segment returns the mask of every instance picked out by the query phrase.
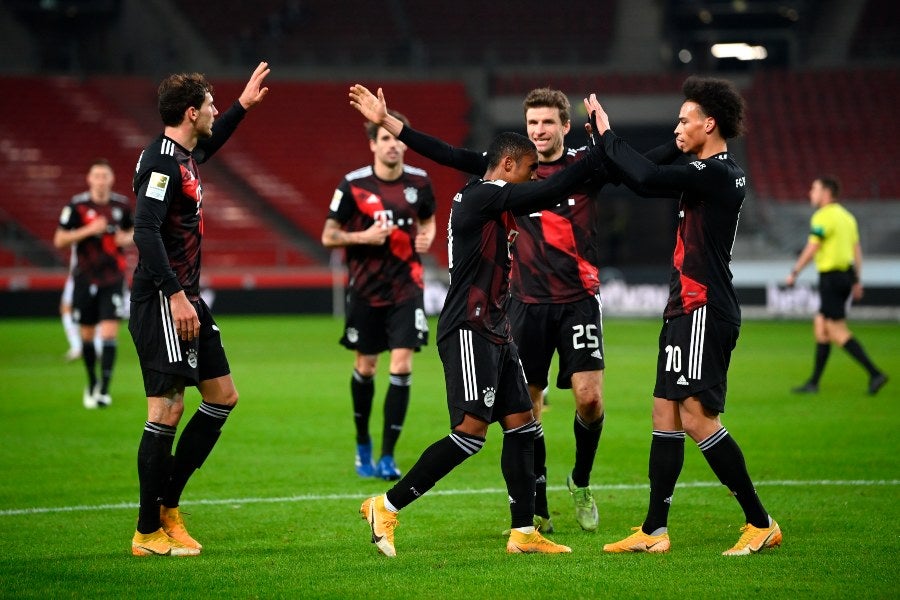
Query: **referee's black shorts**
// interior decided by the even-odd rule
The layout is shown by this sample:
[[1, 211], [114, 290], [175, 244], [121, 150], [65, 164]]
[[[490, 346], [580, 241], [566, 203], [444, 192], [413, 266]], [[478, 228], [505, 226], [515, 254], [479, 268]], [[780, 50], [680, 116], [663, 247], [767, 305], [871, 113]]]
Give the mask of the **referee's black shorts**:
[[820, 312], [826, 319], [835, 320], [842, 320], [846, 318], [848, 301], [857, 276], [852, 266], [849, 270], [820, 272], [819, 277]]
[[739, 325], [718, 318], [707, 312], [707, 306], [702, 306], [689, 314], [668, 320], [664, 324], [660, 333], [656, 383], [654, 391], [654, 397], [677, 401], [694, 396], [709, 410], [719, 413], [724, 412], [727, 387], [727, 373], [731, 356], [739, 334]]
[[467, 328], [461, 328], [438, 342], [438, 350], [444, 369], [451, 428], [458, 426], [467, 413], [489, 424], [500, 420], [509, 415], [531, 411], [532, 405], [522, 367], [515, 343], [497, 344]]
[[195, 386], [201, 382], [230, 374], [230, 369], [222, 343], [219, 329], [206, 304], [202, 299], [192, 303], [197, 312], [200, 323], [199, 336], [191, 341], [181, 340], [176, 333], [169, 306], [169, 298], [161, 292], [145, 301], [131, 303], [131, 313], [129, 328], [137, 350], [147, 397], [160, 396], [182, 382], [186, 385]]

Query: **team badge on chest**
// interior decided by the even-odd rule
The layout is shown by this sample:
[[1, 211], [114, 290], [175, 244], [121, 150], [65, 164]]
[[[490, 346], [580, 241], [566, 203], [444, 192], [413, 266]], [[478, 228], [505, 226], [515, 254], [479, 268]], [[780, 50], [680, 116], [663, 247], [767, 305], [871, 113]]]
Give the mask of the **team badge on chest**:
[[416, 204], [418, 197], [418, 190], [413, 187], [408, 187], [404, 189], [404, 194], [406, 201], [410, 204]]

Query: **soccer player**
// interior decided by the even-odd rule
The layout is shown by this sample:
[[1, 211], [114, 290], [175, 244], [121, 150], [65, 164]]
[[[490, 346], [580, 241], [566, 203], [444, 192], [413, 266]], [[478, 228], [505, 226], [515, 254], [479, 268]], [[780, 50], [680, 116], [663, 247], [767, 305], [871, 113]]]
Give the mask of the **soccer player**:
[[724, 410], [730, 356], [738, 338], [741, 316], [729, 266], [739, 215], [746, 188], [746, 175], [728, 151], [727, 141], [743, 132], [744, 101], [731, 83], [721, 79], [689, 77], [683, 85], [684, 97], [675, 131], [675, 143], [683, 152], [697, 155], [690, 165], [656, 165], [639, 154], [610, 130], [609, 120], [594, 94], [584, 101], [607, 156], [622, 173], [625, 181], [639, 189], [659, 190], [679, 197], [679, 219], [672, 265], [669, 296], [660, 337], [652, 415], [653, 431], [649, 463], [650, 494], [649, 507], [644, 523], [625, 539], [603, 546], [606, 552], [667, 552], [671, 546], [666, 526], [674, 489], [684, 461], [685, 432], [697, 443], [716, 476], [735, 496], [745, 514], [746, 524], [737, 543], [722, 554], [745, 555], [781, 544], [783, 533], [762, 505], [749, 476], [740, 447], [721, 423], [720, 415]]
[[819, 277], [820, 308], [813, 321], [816, 348], [813, 372], [807, 382], [791, 391], [798, 393], [816, 393], [833, 343], [841, 347], [869, 373], [868, 393], [873, 396], [887, 383], [887, 377], [873, 363], [848, 327], [846, 319], [848, 299], [860, 300], [863, 296], [862, 275], [862, 254], [856, 220], [852, 214], [839, 203], [840, 185], [836, 177], [822, 176], [813, 181], [809, 194], [811, 205], [817, 209], [813, 214], [807, 243], [786, 280], [787, 286], [793, 286], [799, 273], [814, 258]]
[[[97, 159], [91, 163], [86, 178], [89, 189], [72, 197], [62, 211], [53, 241], [57, 248], [75, 247], [71, 273], [73, 283], [71, 300], [72, 320], [80, 325], [81, 357], [86, 368], [88, 383], [83, 394], [83, 407], [90, 409], [108, 407], [112, 401], [109, 389], [116, 359], [119, 322], [124, 316], [124, 298], [126, 259], [123, 248], [132, 243], [133, 227], [132, 213], [127, 197], [112, 191], [115, 180], [111, 166], [106, 159]], [[97, 354], [94, 338], [98, 328], [102, 343], [99, 380], [97, 372]]]
[[[596, 175], [558, 199], [555, 204], [530, 214], [514, 215], [518, 239], [513, 248], [509, 312], [513, 338], [518, 346], [537, 423], [535, 447], [535, 468], [537, 479], [534, 525], [544, 532], [553, 531], [546, 494], [546, 450], [540, 421], [553, 351], [559, 352], [558, 388], [573, 388], [576, 410], [573, 426], [576, 444], [575, 465], [566, 481], [575, 503], [576, 520], [585, 531], [595, 531], [599, 522], [598, 510], [590, 488], [590, 477], [604, 421], [602, 389], [604, 363], [597, 240], [598, 222], [595, 198], [608, 179]], [[536, 174], [540, 180], [583, 158], [587, 148], [573, 149], [564, 146], [564, 137], [571, 128], [569, 99], [559, 90], [541, 88], [530, 91], [523, 103], [527, 134], [537, 147], [539, 162]], [[369, 119], [388, 128], [411, 148], [437, 162], [474, 174], [484, 173], [485, 155], [449, 146], [390, 117], [381, 88], [376, 96], [363, 86], [355, 85], [350, 90], [351, 104]], [[679, 156], [672, 145], [653, 151], [655, 160], [667, 162]]]
[[[138, 452], [140, 499], [137, 528], [132, 540], [133, 555], [198, 555], [203, 547], [187, 531], [179, 509], [180, 497], [189, 478], [210, 454], [238, 397], [217, 325], [199, 293], [201, 240], [203, 232], [203, 190], [198, 168], [228, 140], [248, 110], [260, 103], [269, 91], [261, 84], [270, 71], [266, 62], [259, 63], [237, 101], [218, 120], [210, 83], [199, 73], [166, 76], [158, 88], [158, 107], [165, 131], [145, 148], [138, 159], [133, 186], [137, 198], [134, 239], [140, 255], [134, 276], [129, 328], [139, 357], [149, 410]], [[184, 392], [187, 385], [196, 386], [202, 397], [201, 404], [182, 432], [173, 458], [171, 451], [177, 427], [184, 411]]]
[[509, 495], [511, 524], [507, 552], [570, 553], [570, 548], [549, 541], [533, 526], [535, 479], [533, 454], [536, 425], [516, 345], [512, 339], [506, 310], [511, 256], [510, 249], [517, 237], [512, 215], [524, 215], [553, 205], [558, 198], [588, 178], [599, 161], [597, 152], [544, 181], [525, 183], [534, 178], [538, 157], [534, 143], [516, 133], [503, 133], [495, 138], [487, 153], [488, 167], [482, 178], [473, 179], [453, 198], [448, 234], [450, 288], [438, 324], [438, 349], [444, 368], [452, 433], [428, 447], [410, 471], [385, 494], [364, 500], [359, 512], [370, 525], [373, 542], [381, 553], [395, 557], [393, 533], [397, 523], [397, 512], [430, 490], [446, 474], [482, 448], [489, 424], [499, 420], [504, 432], [501, 467]]
[[[435, 237], [435, 199], [430, 180], [424, 170], [404, 164], [405, 145], [383, 127], [368, 121], [365, 125], [374, 164], [349, 172], [335, 190], [322, 234], [322, 244], [329, 248], [345, 247], [350, 278], [346, 298], [346, 319], [341, 344], [356, 353], [350, 385], [357, 444], [355, 467], [360, 476], [397, 480], [401, 475], [394, 458], [395, 446], [401, 432], [409, 404], [413, 354], [428, 342], [428, 327], [424, 307], [423, 267], [420, 255], [428, 251]], [[380, 460], [374, 464], [369, 426], [375, 388], [374, 381], [379, 353], [390, 350], [390, 381], [384, 401], [384, 418]], [[409, 123], [399, 112], [394, 117], [404, 123]]]

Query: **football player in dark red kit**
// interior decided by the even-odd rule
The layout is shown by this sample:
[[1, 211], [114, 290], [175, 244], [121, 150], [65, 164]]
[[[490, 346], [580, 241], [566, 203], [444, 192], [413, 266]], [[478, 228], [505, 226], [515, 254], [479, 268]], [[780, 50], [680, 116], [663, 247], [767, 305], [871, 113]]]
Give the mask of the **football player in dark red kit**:
[[[197, 164], [205, 162], [229, 139], [248, 110], [260, 103], [269, 91], [261, 84], [270, 71], [265, 61], [257, 66], [240, 96], [221, 116], [216, 108], [210, 83], [199, 73], [166, 76], [158, 88], [158, 107], [165, 129], [139, 156], [133, 183], [136, 200], [134, 240], [140, 254], [134, 276], [129, 328], [137, 349], [148, 403], [148, 414], [138, 452], [140, 500], [137, 528], [132, 540], [133, 555], [198, 555], [203, 546], [187, 533], [179, 508], [180, 498], [187, 481], [209, 456], [238, 397], [218, 327], [200, 293], [201, 244], [203, 232], [203, 189]], [[201, 404], [182, 432], [173, 458], [171, 451], [176, 430], [184, 411], [184, 390], [188, 386], [196, 386], [202, 397]]]
[[[127, 197], [112, 191], [115, 180], [111, 166], [106, 159], [97, 159], [90, 166], [87, 176], [89, 190], [73, 196], [61, 214], [59, 224], [54, 236], [54, 245], [58, 248], [75, 247], [71, 276], [73, 280], [72, 301], [73, 320], [79, 324], [82, 343], [81, 356], [87, 369], [88, 383], [83, 395], [83, 406], [89, 409], [109, 406], [112, 402], [109, 389], [117, 354], [117, 339], [120, 320], [125, 316], [125, 279], [126, 259], [123, 248], [132, 244], [133, 217]], [[98, 324], [102, 348], [100, 355], [101, 369], [99, 381], [96, 372], [97, 355], [94, 340]]]
[[513, 215], [524, 215], [553, 205], [558, 197], [597, 173], [600, 153], [595, 149], [573, 165], [546, 180], [532, 182], [539, 158], [534, 143], [516, 132], [497, 135], [487, 153], [487, 167], [483, 177], [471, 180], [453, 199], [448, 230], [450, 286], [438, 324], [438, 348], [444, 368], [451, 433], [428, 447], [408, 473], [385, 494], [365, 499], [359, 511], [370, 526], [373, 544], [386, 556], [395, 556], [394, 535], [398, 512], [431, 489], [445, 475], [482, 449], [489, 424], [499, 421], [504, 429], [501, 468], [507, 487], [511, 516], [511, 527], [506, 549], [510, 553], [568, 553], [571, 549], [546, 539], [533, 525], [535, 481], [533, 453], [536, 427], [525, 378], [506, 312], [512, 256], [510, 247], [516, 243]]
[[731, 556], [751, 554], [782, 543], [782, 531], [764, 508], [750, 479], [742, 452], [719, 418], [725, 407], [728, 366], [739, 334], [741, 315], [729, 265], [747, 183], [746, 176], [729, 151], [726, 141], [743, 133], [744, 102], [734, 85], [722, 79], [689, 77], [683, 85], [684, 98], [675, 130], [675, 143], [682, 152], [697, 156], [687, 165], [657, 165], [636, 152], [611, 130], [608, 118], [593, 93], [584, 103], [608, 159], [634, 189], [665, 192], [679, 199], [678, 225], [670, 282], [670, 292], [660, 336], [652, 415], [653, 431], [649, 463], [650, 497], [647, 515], [641, 526], [625, 539], [603, 546], [606, 552], [666, 552], [671, 547], [666, 525], [674, 489], [683, 464], [685, 433], [695, 441], [715, 474], [737, 499], [746, 516], [739, 542], [722, 554]]
[[[345, 248], [350, 281], [346, 293], [346, 322], [340, 343], [356, 353], [350, 385], [357, 444], [355, 467], [360, 476], [397, 480], [401, 475], [394, 458], [395, 446], [403, 426], [410, 398], [413, 354], [428, 342], [428, 327], [424, 307], [424, 285], [421, 255], [429, 250], [435, 236], [435, 196], [426, 171], [403, 163], [406, 146], [383, 127], [367, 121], [365, 125], [374, 164], [349, 172], [335, 191], [322, 234], [322, 244], [329, 248]], [[375, 389], [374, 383], [379, 353], [390, 350], [390, 382], [385, 396], [383, 430], [380, 459], [374, 463], [369, 425]], [[394, 112], [395, 119], [408, 123], [403, 115]]]

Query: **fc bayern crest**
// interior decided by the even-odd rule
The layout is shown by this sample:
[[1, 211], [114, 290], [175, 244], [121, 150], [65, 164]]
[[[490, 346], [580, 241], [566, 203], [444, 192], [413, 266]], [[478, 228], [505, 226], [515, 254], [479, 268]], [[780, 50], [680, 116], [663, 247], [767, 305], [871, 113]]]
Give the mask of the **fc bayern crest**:
[[357, 343], [359, 338], [358, 333], [358, 329], [350, 327], [346, 329], [346, 336], [348, 341], [353, 344]]
[[406, 201], [410, 204], [416, 204], [418, 197], [418, 190], [413, 187], [408, 187], [404, 189], [404, 194]]
[[487, 387], [483, 392], [483, 398], [485, 406], [489, 408], [493, 406], [495, 401], [495, 389], [492, 387]]
[[187, 359], [188, 365], [192, 368], [197, 368], [197, 350], [192, 348], [188, 350]]

